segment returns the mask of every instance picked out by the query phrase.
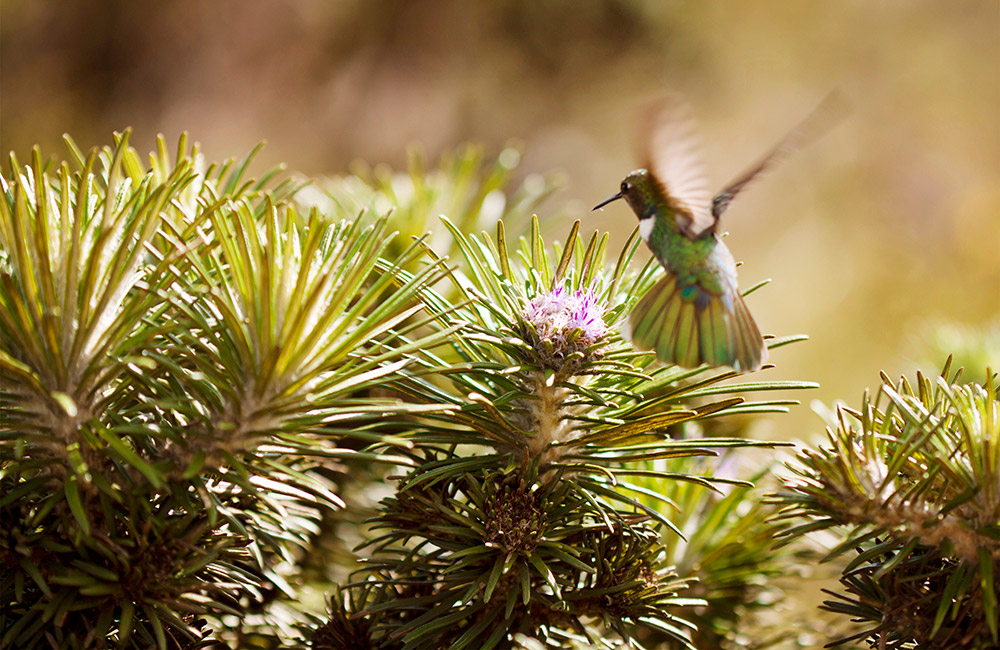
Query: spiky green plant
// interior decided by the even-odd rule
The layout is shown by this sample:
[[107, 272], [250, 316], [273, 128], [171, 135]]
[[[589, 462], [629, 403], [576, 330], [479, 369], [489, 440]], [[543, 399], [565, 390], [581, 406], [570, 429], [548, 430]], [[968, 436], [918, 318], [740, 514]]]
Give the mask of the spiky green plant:
[[238, 164], [205, 165], [201, 154], [182, 139], [173, 163], [162, 141], [146, 168], [123, 134], [110, 146], [84, 155], [68, 140], [69, 160], [51, 168], [36, 149], [28, 166], [12, 156], [0, 204], [0, 457], [0, 567], [0, 646], [24, 648], [193, 648], [209, 639], [209, 629], [238, 646], [248, 629], [267, 636], [291, 625], [270, 607], [280, 594], [294, 596], [294, 563], [314, 531], [320, 511], [342, 505], [329, 483], [339, 457], [358, 454], [335, 446], [341, 435], [364, 435], [364, 424], [392, 412], [424, 409], [371, 393], [407, 363], [407, 355], [443, 336], [434, 331], [397, 342], [420, 325], [418, 293], [441, 277], [442, 267], [432, 263], [402, 283], [396, 271], [423, 253], [418, 241], [386, 256], [394, 237], [384, 222], [341, 221], [287, 203], [297, 187], [270, 174], [255, 182], [245, 176], [252, 155]]
[[[328, 191], [335, 200], [323, 209], [277, 173], [248, 181], [250, 158], [211, 166], [182, 138], [173, 162], [162, 141], [145, 166], [123, 137], [85, 158], [69, 140], [69, 160], [52, 170], [37, 152], [25, 167], [12, 157], [0, 220], [1, 364], [0, 495], [2, 570], [0, 644], [30, 648], [121, 648], [276, 647], [291, 642], [308, 614], [302, 600], [303, 569], [313, 558], [347, 470], [377, 460], [403, 469], [396, 492], [379, 507], [356, 583], [337, 590], [331, 617], [314, 633], [314, 648], [654, 647], [666, 638], [685, 646], [733, 623], [721, 610], [733, 603], [753, 603], [741, 590], [767, 570], [749, 570], [758, 545], [735, 561], [704, 568], [756, 520], [731, 517], [741, 499], [703, 497], [713, 490], [744, 490], [741, 478], [712, 475], [696, 458], [761, 443], [713, 435], [715, 424], [784, 409], [789, 400], [745, 401], [749, 392], [809, 387], [810, 383], [737, 381], [734, 373], [664, 367], [620, 339], [620, 320], [654, 281], [655, 266], [629, 270], [638, 242], [634, 233], [613, 266], [605, 264], [606, 235], [580, 239], [575, 225], [564, 245], [546, 248], [535, 221], [510, 255], [501, 221], [496, 238], [465, 233], [499, 214], [513, 221], [547, 194], [549, 184], [531, 182], [505, 195], [514, 159], [508, 150], [492, 168], [472, 149], [427, 175], [415, 161], [406, 177], [383, 172]], [[439, 209], [453, 211], [436, 235], [422, 232]], [[361, 207], [397, 208], [387, 219]], [[681, 529], [696, 532], [680, 545]]]
[[[684, 537], [663, 530], [663, 542], [670, 560], [679, 574], [693, 579], [680, 595], [704, 600], [704, 606], [680, 610], [697, 628], [691, 633], [694, 647], [724, 650], [759, 650], [765, 648], [814, 648], [818, 628], [807, 619], [806, 612], [795, 607], [793, 574], [815, 559], [815, 553], [801, 545], [788, 545], [781, 549], [773, 548], [781, 526], [770, 521], [776, 510], [763, 502], [768, 489], [773, 453], [749, 453], [745, 450], [730, 450], [719, 459], [696, 457], [662, 460], [650, 463], [673, 472], [700, 475], [713, 473], [735, 479], [747, 478], [742, 484], [719, 485], [686, 481], [663, 481], [651, 476], [633, 479], [636, 484], [660, 496], [642, 498], [645, 504], [660, 510], [682, 530]], [[644, 636], [644, 642], [655, 647], [674, 648], [680, 645], [653, 632]], [[758, 409], [786, 410], [782, 399], [758, 403]]]
[[451, 255], [453, 243], [450, 233], [439, 225], [438, 216], [445, 215], [462, 232], [473, 232], [490, 227], [501, 219], [517, 228], [526, 227], [534, 210], [557, 190], [561, 183], [560, 174], [529, 174], [518, 185], [513, 185], [514, 175], [521, 160], [521, 153], [516, 145], [507, 146], [493, 159], [488, 159], [481, 145], [468, 144], [453, 152], [445, 152], [436, 167], [430, 168], [419, 148], [409, 149], [407, 169], [399, 172], [385, 165], [372, 166], [357, 160], [350, 175], [317, 178], [297, 197], [298, 201], [327, 213], [354, 215], [361, 214], [386, 214], [394, 228], [402, 234], [396, 245], [409, 241], [409, 237], [429, 234], [431, 247], [440, 255]]
[[851, 617], [861, 628], [830, 645], [861, 638], [872, 648], [996, 648], [1000, 643], [998, 597], [1000, 573], [1000, 401], [994, 374], [986, 370], [986, 383], [959, 384], [960, 370], [951, 375], [950, 358], [939, 378], [932, 379], [918, 373], [914, 384], [903, 378], [896, 382], [884, 375], [875, 397], [866, 394], [859, 409], [838, 406], [835, 422], [827, 429], [828, 446], [800, 453], [785, 492], [775, 498], [790, 526], [784, 534], [789, 540], [829, 528], [843, 537], [825, 559], [842, 563], [841, 589], [823, 607]]
[[[431, 327], [449, 336], [445, 350], [423, 350], [394, 387], [415, 403], [446, 407], [408, 424], [410, 448], [399, 450], [405, 470], [394, 496], [383, 501], [372, 526], [380, 533], [367, 544], [368, 558], [352, 589], [335, 600], [330, 618], [315, 635], [312, 647], [325, 650], [350, 637], [357, 648], [547, 648], [641, 646], [636, 629], [655, 629], [686, 645], [691, 625], [680, 613], [705, 601], [681, 596], [689, 581], [674, 572], [660, 529], [682, 534], [670, 517], [645, 502], [664, 497], [640, 483], [647, 478], [712, 486], [743, 482], [641, 464], [664, 459], [715, 455], [717, 450], [764, 444], [740, 438], [694, 437], [693, 427], [709, 419], [780, 407], [780, 402], [747, 403], [740, 392], [809, 386], [798, 382], [723, 383], [736, 373], [663, 367], [649, 354], [634, 351], [616, 332], [625, 314], [655, 278], [652, 264], [635, 273], [628, 268], [639, 241], [634, 233], [613, 265], [605, 264], [606, 235], [578, 238], [578, 222], [562, 245], [547, 249], [535, 220], [514, 254], [509, 254], [502, 221], [495, 237], [467, 235], [445, 218], [461, 263], [450, 275], [450, 286], [424, 291], [423, 299], [437, 316]], [[428, 247], [430, 264], [442, 259]]]

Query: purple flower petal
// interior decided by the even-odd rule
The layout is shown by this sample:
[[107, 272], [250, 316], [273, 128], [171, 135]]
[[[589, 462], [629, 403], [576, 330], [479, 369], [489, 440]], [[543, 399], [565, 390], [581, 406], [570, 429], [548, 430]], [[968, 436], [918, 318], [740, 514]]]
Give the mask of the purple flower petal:
[[603, 319], [604, 307], [593, 288], [573, 290], [560, 286], [550, 291], [537, 294], [523, 309], [521, 315], [524, 320], [532, 325], [538, 338], [537, 344], [547, 340], [552, 346], [552, 352], [543, 354], [547, 359], [550, 355], [562, 359], [573, 353], [583, 351], [595, 344], [609, 332]]

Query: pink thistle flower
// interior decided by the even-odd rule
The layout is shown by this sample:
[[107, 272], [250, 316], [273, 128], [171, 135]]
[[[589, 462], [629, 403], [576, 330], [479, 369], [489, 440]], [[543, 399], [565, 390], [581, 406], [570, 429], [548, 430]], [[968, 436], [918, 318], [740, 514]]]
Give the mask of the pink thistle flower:
[[[604, 307], [593, 288], [571, 289], [560, 286], [550, 291], [538, 294], [522, 309], [521, 316], [528, 329], [526, 340], [532, 344], [545, 366], [555, 369], [561, 368], [568, 359], [581, 360], [588, 355], [588, 350], [602, 339], [609, 331], [603, 319]], [[597, 351], [589, 350], [589, 354], [593, 355]]]

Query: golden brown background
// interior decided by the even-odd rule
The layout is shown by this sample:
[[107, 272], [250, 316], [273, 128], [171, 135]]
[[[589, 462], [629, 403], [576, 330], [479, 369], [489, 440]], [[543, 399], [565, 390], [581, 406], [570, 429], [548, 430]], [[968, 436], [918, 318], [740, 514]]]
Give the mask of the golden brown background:
[[[621, 177], [633, 167], [634, 117], [642, 99], [668, 87], [685, 93], [700, 115], [711, 175], [717, 187], [742, 170], [835, 87], [849, 97], [854, 109], [848, 120], [755, 186], [726, 213], [724, 223], [746, 287], [767, 276], [774, 281], [748, 301], [765, 331], [810, 334], [811, 341], [774, 351], [777, 367], [761, 377], [815, 379], [824, 386], [805, 398], [858, 400], [864, 387], [877, 384], [879, 368], [894, 376], [921, 365], [929, 372], [984, 332], [993, 334], [986, 358], [1000, 367], [1000, 6], [998, 0], [905, 0], [629, 2], [611, 0], [387, 1], [271, 0], [70, 2], [3, 0], [0, 10], [0, 147], [25, 159], [36, 142], [46, 154], [61, 154], [60, 135], [68, 131], [81, 146], [110, 143], [111, 132], [132, 125], [135, 145], [146, 151], [160, 132], [171, 142], [188, 130], [213, 159], [241, 155], [263, 138], [269, 142], [260, 160], [310, 174], [343, 173], [354, 158], [403, 166], [407, 145], [418, 141], [431, 158], [470, 139], [497, 153], [512, 138], [524, 145], [521, 176], [561, 168], [567, 179], [550, 212], [582, 218], [585, 226], [611, 230], [619, 244], [635, 224], [623, 203], [594, 214], [588, 208], [615, 191]], [[822, 428], [818, 419], [801, 406], [791, 418], [764, 419], [760, 434], [802, 438]], [[565, 234], [569, 222], [540, 215], [550, 237]]]

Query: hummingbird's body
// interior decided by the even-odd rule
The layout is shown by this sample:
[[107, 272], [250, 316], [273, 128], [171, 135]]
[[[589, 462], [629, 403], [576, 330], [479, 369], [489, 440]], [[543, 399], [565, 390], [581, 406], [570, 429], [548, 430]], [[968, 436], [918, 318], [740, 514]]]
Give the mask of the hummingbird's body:
[[721, 294], [727, 285], [735, 285], [736, 275], [735, 262], [726, 247], [713, 231], [692, 240], [676, 225], [674, 212], [663, 201], [659, 206], [652, 204], [648, 212], [649, 217], [640, 220], [640, 236], [663, 267], [677, 276], [679, 286], [692, 286], [714, 294]]
[[712, 228], [691, 237], [685, 213], [672, 205], [666, 190], [648, 170], [640, 169], [629, 174], [622, 183], [620, 194], [613, 198], [624, 198], [639, 218], [639, 234], [667, 273], [640, 301], [628, 318], [628, 334], [637, 348], [653, 350], [661, 360], [684, 367], [696, 367], [706, 363], [712, 366], [728, 365], [739, 371], [757, 370], [767, 357], [763, 340], [738, 291], [735, 260]]
[[[667, 98], [657, 106], [647, 152], [647, 167], [631, 172], [621, 183], [621, 191], [598, 205], [596, 209], [623, 197], [639, 219], [639, 230], [643, 239], [666, 273], [639, 301], [626, 321], [627, 334], [637, 349], [652, 350], [661, 361], [684, 367], [729, 366], [741, 372], [759, 369], [768, 357], [762, 336], [739, 292], [734, 258], [716, 233], [717, 220], [737, 194], [764, 169], [802, 144], [806, 136], [815, 134], [819, 111], [784, 139], [755, 166], [712, 198], [705, 184], [686, 106], [674, 98]], [[832, 96], [821, 107], [831, 109]]]

